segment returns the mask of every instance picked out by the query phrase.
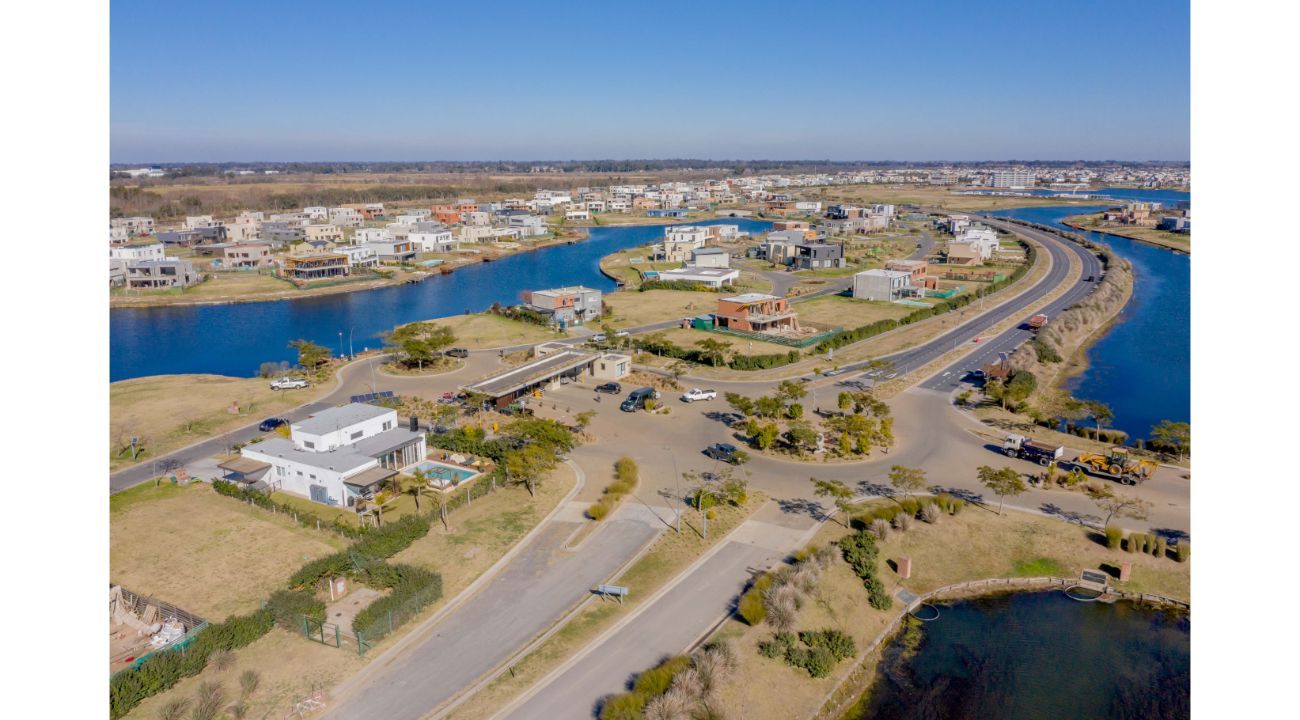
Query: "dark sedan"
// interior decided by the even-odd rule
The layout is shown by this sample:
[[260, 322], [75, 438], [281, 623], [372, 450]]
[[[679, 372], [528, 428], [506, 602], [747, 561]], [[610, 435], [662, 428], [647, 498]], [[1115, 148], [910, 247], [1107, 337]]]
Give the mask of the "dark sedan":
[[282, 418], [269, 418], [259, 423], [259, 431], [264, 432], [270, 432], [275, 430], [282, 425], [287, 425], [288, 421]]

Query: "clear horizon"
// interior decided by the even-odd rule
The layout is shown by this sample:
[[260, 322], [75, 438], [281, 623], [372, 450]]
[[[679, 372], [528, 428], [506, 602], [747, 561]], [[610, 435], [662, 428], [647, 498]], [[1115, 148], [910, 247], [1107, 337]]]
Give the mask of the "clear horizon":
[[536, 158], [645, 159], [815, 158], [844, 162], [993, 162], [986, 158], [1070, 158], [1074, 161], [1186, 162], [1190, 155], [1189, 8], [1185, 2], [1120, 3], [1112, 0], [1060, 7], [1033, 2], [1008, 2], [989, 9], [950, 1], [903, 7], [831, 2], [799, 9], [764, 1], [731, 5], [567, 6], [558, 10], [515, 2], [446, 7], [394, 0], [359, 8], [340, 2], [286, 2], [264, 7], [246, 0], [186, 4], [117, 0], [111, 10], [110, 154], [112, 163], [331, 162], [304, 158], [359, 157], [349, 162], [412, 162], [409, 158], [440, 157], [442, 162], [547, 162]]

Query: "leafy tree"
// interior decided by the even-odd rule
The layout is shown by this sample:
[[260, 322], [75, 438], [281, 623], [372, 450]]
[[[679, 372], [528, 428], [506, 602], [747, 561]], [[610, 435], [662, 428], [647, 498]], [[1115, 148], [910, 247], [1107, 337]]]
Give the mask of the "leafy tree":
[[1089, 417], [1094, 421], [1098, 437], [1100, 437], [1100, 432], [1105, 424], [1113, 418], [1114, 414], [1112, 410], [1107, 404], [1097, 401], [1086, 401], [1084, 404], [1087, 410]]
[[503, 458], [502, 464], [510, 481], [525, 485], [531, 496], [535, 496], [536, 487], [540, 477], [553, 468], [557, 461], [554, 451], [539, 443], [532, 443], [506, 453]]
[[985, 382], [983, 390], [984, 395], [989, 399], [1000, 404], [1004, 410], [1007, 409], [1008, 396], [1006, 392], [1006, 386], [999, 380], [995, 379], [991, 379]]
[[803, 406], [799, 403], [791, 403], [786, 409], [786, 413], [788, 418], [795, 420], [802, 418], [803, 414]]
[[895, 437], [892, 430], [893, 424], [893, 417], [885, 417], [879, 420], [879, 424], [874, 436], [877, 445], [883, 448], [886, 454], [893, 445], [895, 441]]
[[696, 346], [700, 348], [699, 355], [702, 361], [710, 364], [715, 367], [726, 363], [728, 354], [732, 351], [729, 344], [713, 338], [706, 338], [695, 343]]
[[448, 327], [429, 322], [418, 322], [401, 326], [390, 332], [384, 341], [401, 357], [401, 362], [408, 366], [413, 364], [422, 370], [425, 363], [429, 363], [440, 357], [444, 349], [454, 343], [456, 338]]
[[1164, 420], [1150, 430], [1152, 437], [1163, 446], [1174, 450], [1179, 460], [1183, 459], [1186, 450], [1190, 445], [1190, 424], [1186, 422], [1176, 422]]
[[801, 421], [793, 421], [786, 433], [788, 439], [791, 444], [798, 452], [802, 453], [804, 449], [810, 449], [816, 446], [818, 438], [818, 434], [807, 422]]
[[1028, 487], [1019, 473], [1013, 469], [1008, 467], [997, 469], [990, 466], [982, 466], [976, 471], [980, 483], [1000, 498], [998, 514], [1002, 514], [1003, 505], [1006, 495], [1015, 496], [1027, 491]]
[[776, 396], [784, 402], [791, 402], [800, 400], [807, 396], [807, 390], [802, 383], [790, 380], [784, 380], [778, 386], [776, 390]]
[[854, 404], [852, 395], [848, 392], [839, 392], [837, 399], [837, 404], [842, 413], [846, 413], [853, 408]]
[[728, 404], [735, 410], [741, 414], [747, 416], [754, 414], [754, 401], [749, 397], [732, 392], [725, 392], [724, 397]]
[[1135, 496], [1123, 495], [1118, 495], [1108, 492], [1092, 494], [1093, 499], [1100, 509], [1107, 513], [1102, 527], [1108, 527], [1113, 517], [1126, 517], [1137, 520], [1146, 520], [1152, 508], [1152, 504]]
[[331, 351], [325, 347], [304, 339], [299, 339], [289, 343], [290, 348], [297, 350], [298, 354], [298, 364], [305, 369], [314, 369], [331, 359]]
[[755, 446], [762, 451], [771, 448], [779, 434], [779, 429], [775, 423], [767, 423], [760, 426], [757, 432], [753, 435]]
[[689, 366], [684, 362], [680, 360], [675, 360], [666, 368], [669, 374], [674, 388], [678, 387], [680, 378], [688, 372]]
[[1005, 388], [1004, 397], [1004, 402], [1018, 403], [1028, 398], [1033, 392], [1036, 387], [1036, 378], [1030, 371], [1022, 370], [1015, 373]]
[[846, 527], [850, 527], [847, 520], [852, 505], [851, 501], [854, 495], [853, 491], [841, 480], [820, 480], [813, 477], [809, 479], [813, 483], [816, 496], [829, 498], [845, 519], [837, 521]]
[[888, 475], [892, 486], [907, 497], [924, 488], [926, 481], [926, 474], [924, 470], [919, 468], [912, 468], [901, 465], [893, 465], [890, 470]]

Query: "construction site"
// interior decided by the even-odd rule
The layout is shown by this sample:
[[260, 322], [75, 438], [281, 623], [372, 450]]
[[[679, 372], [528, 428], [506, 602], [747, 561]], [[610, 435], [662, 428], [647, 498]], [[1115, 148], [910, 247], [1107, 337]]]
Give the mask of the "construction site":
[[110, 584], [110, 676], [125, 669], [138, 667], [150, 655], [186, 645], [208, 623], [203, 618], [155, 598], [140, 595], [119, 585]]

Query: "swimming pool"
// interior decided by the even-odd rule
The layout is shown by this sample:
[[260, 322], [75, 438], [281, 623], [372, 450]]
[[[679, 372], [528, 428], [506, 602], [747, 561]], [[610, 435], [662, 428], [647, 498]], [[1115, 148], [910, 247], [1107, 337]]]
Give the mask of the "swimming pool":
[[426, 460], [408, 469], [407, 472], [423, 471], [427, 473], [432, 484], [441, 487], [456, 486], [480, 473], [478, 471], [434, 461]]

